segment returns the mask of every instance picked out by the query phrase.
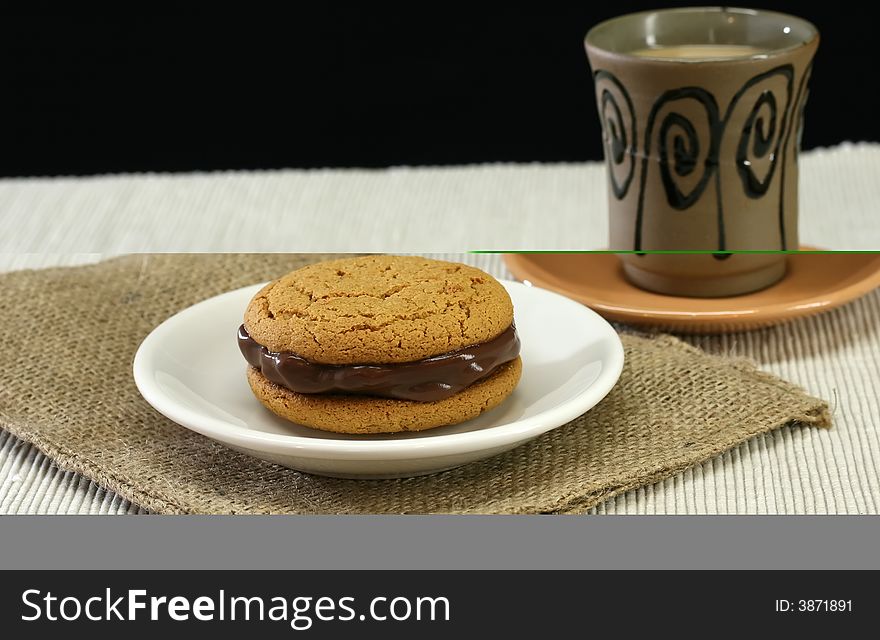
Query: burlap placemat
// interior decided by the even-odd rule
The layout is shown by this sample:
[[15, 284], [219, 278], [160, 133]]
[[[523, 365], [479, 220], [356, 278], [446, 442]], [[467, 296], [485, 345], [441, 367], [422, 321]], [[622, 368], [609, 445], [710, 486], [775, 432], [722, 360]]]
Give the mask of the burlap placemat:
[[90, 266], [18, 272], [0, 276], [0, 426], [36, 446], [63, 468], [79, 472], [147, 509], [162, 513], [538, 513], [583, 511], [620, 492], [661, 479], [706, 460], [754, 436], [788, 424], [829, 426], [827, 404], [745, 362], [712, 357], [669, 336], [646, 337], [623, 335], [627, 361], [619, 384], [599, 406], [580, 418], [504, 455], [439, 474], [418, 478], [378, 481], [340, 480], [302, 474], [237, 453], [163, 418], [138, 395], [130, 369], [139, 342], [159, 323], [178, 310], [215, 294], [270, 278], [321, 256], [181, 254], [128, 256]]

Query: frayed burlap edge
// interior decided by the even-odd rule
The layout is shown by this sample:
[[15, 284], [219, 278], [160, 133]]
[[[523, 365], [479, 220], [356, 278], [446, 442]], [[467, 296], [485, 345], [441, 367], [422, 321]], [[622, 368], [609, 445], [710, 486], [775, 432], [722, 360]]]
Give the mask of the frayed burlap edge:
[[198, 513], [184, 508], [157, 492], [140, 491], [131, 480], [107, 472], [88, 458], [54, 442], [50, 439], [4, 422], [0, 427], [9, 432], [21, 440], [34, 446], [60, 469], [85, 476], [106, 490], [114, 492], [123, 498], [151, 512], [168, 515], [185, 515]]

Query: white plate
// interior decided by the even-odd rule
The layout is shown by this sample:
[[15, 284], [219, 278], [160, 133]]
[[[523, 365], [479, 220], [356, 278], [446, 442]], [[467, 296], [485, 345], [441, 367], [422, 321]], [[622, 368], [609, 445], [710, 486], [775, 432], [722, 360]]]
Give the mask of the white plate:
[[262, 406], [253, 396], [244, 376], [245, 364], [235, 337], [247, 304], [262, 284], [229, 292], [194, 305], [163, 322], [143, 341], [134, 359], [134, 378], [140, 393], [154, 408], [175, 422], [237, 450], [294, 469], [322, 475], [357, 478], [384, 478], [413, 476], [444, 470], [501, 453], [566, 423], [592, 408], [609, 392], [620, 376], [624, 360], [622, 344], [614, 329], [594, 311], [556, 293], [518, 283], [502, 281], [514, 304], [516, 326], [522, 342], [523, 373], [521, 381], [511, 396], [497, 408], [465, 423], [416, 432], [378, 436], [351, 436], [320, 431], [281, 420]]

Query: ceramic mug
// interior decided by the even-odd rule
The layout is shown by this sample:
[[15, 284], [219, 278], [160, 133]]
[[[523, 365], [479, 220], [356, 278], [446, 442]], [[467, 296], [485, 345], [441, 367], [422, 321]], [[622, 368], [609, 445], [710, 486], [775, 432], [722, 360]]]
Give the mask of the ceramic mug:
[[[694, 296], [725, 296], [751, 292], [771, 285], [785, 274], [785, 254], [771, 252], [798, 249], [797, 217], [798, 153], [812, 60], [820, 39], [816, 27], [803, 19], [775, 12], [711, 7], [651, 11], [621, 16], [594, 26], [584, 40], [593, 73], [608, 175], [611, 250], [635, 252], [621, 257], [627, 278], [640, 287], [663, 293]], [[654, 251], [703, 251], [698, 255], [641, 253]]]

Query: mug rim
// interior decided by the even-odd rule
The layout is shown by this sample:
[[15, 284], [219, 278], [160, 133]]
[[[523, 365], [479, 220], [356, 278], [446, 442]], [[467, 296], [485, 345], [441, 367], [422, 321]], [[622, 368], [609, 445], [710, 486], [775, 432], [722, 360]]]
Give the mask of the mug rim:
[[[691, 6], [648, 10], [622, 14], [602, 21], [592, 26], [584, 37], [584, 43], [587, 48], [602, 52], [606, 55], [644, 62], [681, 65], [710, 63], [739, 63], [770, 59], [811, 45], [819, 40], [819, 30], [813, 23], [801, 17], [779, 11], [722, 6]], [[647, 55], [641, 54], [637, 55], [628, 51], [615, 51], [595, 43], [596, 34], [614, 24], [660, 14], [696, 13], [694, 12], [722, 12], [753, 16], [766, 16], [797, 23], [809, 33], [808, 39], [785, 46], [766, 50], [750, 55], [736, 56], [688, 58], [677, 58]]]

